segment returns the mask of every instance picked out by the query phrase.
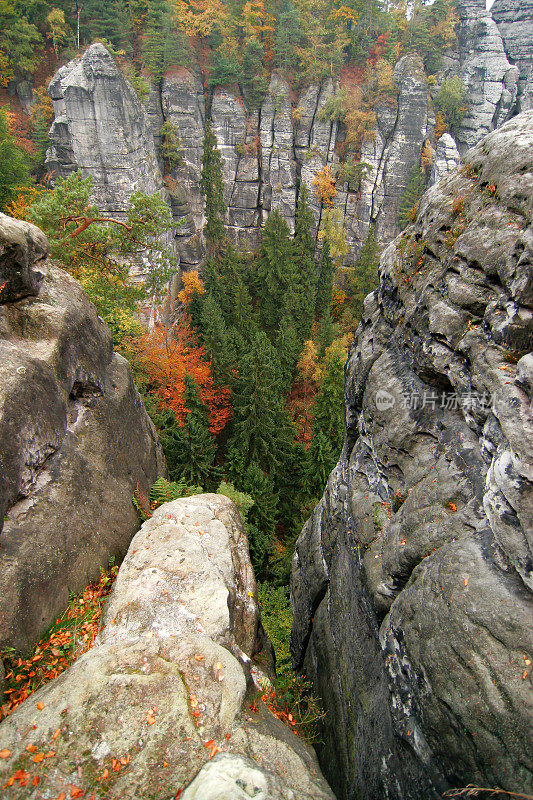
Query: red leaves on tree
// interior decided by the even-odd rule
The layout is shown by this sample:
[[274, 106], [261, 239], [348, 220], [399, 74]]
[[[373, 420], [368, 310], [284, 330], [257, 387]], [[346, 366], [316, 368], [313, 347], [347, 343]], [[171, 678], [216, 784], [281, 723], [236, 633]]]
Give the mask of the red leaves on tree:
[[148, 378], [154, 391], [165, 405], [172, 409], [179, 424], [183, 424], [189, 411], [185, 404], [185, 376], [189, 375], [197, 386], [203, 403], [209, 408], [209, 429], [214, 434], [218, 434], [232, 417], [229, 388], [215, 385], [211, 372], [211, 366], [205, 355], [204, 347], [197, 345], [186, 321], [182, 321], [172, 332], [163, 326], [156, 326], [150, 333], [139, 340], [137, 345], [141, 368]]

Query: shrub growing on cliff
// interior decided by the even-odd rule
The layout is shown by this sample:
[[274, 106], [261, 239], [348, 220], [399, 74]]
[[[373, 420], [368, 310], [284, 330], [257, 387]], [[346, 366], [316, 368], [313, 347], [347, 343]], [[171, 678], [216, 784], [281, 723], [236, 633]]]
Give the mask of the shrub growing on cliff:
[[444, 80], [437, 95], [434, 102], [436, 109], [442, 113], [448, 129], [452, 132], [459, 127], [468, 110], [467, 89], [463, 82], [459, 76], [455, 76]]
[[149, 265], [144, 277], [143, 291], [146, 298], [157, 297], [166, 283], [175, 264], [175, 260], [166, 246], [164, 236], [174, 228], [169, 207], [159, 194], [149, 195], [138, 191], [131, 195], [125, 218], [111, 218], [103, 215], [90, 201], [92, 179], [77, 172], [64, 179], [58, 179], [55, 188], [34, 202], [27, 212], [28, 219], [40, 227], [48, 237], [52, 257], [84, 285], [105, 320], [109, 313], [109, 297], [115, 297], [115, 304], [122, 299], [129, 310], [136, 299], [141, 299], [138, 288], [132, 286], [129, 277], [130, 260], [142, 260]]

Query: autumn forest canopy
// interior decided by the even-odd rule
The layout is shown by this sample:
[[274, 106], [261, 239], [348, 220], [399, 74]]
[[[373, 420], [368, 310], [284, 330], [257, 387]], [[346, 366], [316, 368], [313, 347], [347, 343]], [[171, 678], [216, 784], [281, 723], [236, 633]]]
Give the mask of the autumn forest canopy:
[[[345, 248], [342, 213], [333, 206], [339, 184], [358, 192], [366, 169], [360, 158], [361, 145], [374, 132], [376, 104], [395, 101], [394, 65], [404, 53], [417, 52], [429, 77], [439, 70], [442, 54], [454, 44], [457, 19], [451, 0], [436, 0], [431, 4], [371, 0], [247, 0], [86, 0], [82, 3], [63, 0], [0, 0], [0, 209], [38, 224], [49, 238], [52, 257], [81, 282], [112, 332], [115, 348], [130, 361], [137, 386], [159, 434], [175, 491], [223, 490], [235, 499], [246, 522], [254, 567], [267, 592], [281, 591], [281, 606], [287, 614], [286, 587], [294, 540], [320, 495], [342, 448], [344, 365], [366, 294], [376, 286], [379, 248], [373, 226], [352, 270], [342, 270]], [[202, 77], [208, 106], [214, 89], [225, 85], [240, 94], [249, 110], [260, 109], [274, 69], [283, 75], [297, 98], [309, 84], [345, 75], [340, 88], [321, 112], [324, 119], [343, 124], [345, 130], [335, 174], [327, 164], [313, 179], [313, 198], [301, 184], [293, 234], [278, 210], [269, 214], [257, 252], [239, 249], [226, 238], [222, 164], [215, 137], [208, 125], [203, 143], [201, 190], [205, 203], [207, 259], [203, 269], [182, 275], [177, 310], [169, 314], [168, 283], [177, 266], [168, 242], [175, 224], [168, 205], [160, 195], [132, 194], [127, 212], [117, 220], [104, 217], [91, 201], [91, 179], [78, 173], [50, 182], [44, 163], [53, 111], [45, 88], [58, 66], [77, 56], [94, 40], [105, 43], [142, 101], [169, 69], [192, 65]], [[449, 83], [437, 104], [437, 128], [451, 130], [465, 108], [463, 86]], [[171, 123], [163, 123], [159, 151], [168, 177], [181, 160], [180, 142]], [[407, 224], [425, 183], [424, 164], [411, 175], [400, 212], [400, 224]], [[14, 87], [31, 80], [35, 99], [30, 116], [23, 115], [12, 101]], [[143, 283], [131, 279], [130, 266], [147, 257], [150, 264]], [[140, 513], [149, 516], [151, 497], [135, 497]], [[320, 226], [317, 237], [310, 201], [320, 206]], [[293, 124], [298, 124], [298, 107], [293, 108]]]

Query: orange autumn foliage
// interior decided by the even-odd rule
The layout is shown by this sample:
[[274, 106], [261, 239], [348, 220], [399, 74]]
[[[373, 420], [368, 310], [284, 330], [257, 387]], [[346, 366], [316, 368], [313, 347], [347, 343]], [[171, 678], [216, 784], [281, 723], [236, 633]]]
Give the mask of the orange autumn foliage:
[[185, 376], [189, 375], [197, 386], [203, 403], [209, 408], [209, 429], [214, 434], [220, 433], [232, 416], [229, 387], [215, 385], [211, 372], [211, 363], [206, 359], [204, 347], [197, 345], [186, 320], [183, 320], [171, 331], [163, 326], [157, 326], [134, 343], [136, 360], [138, 365], [149, 381], [150, 387], [165, 405], [172, 409], [179, 424], [183, 424], [188, 410], [185, 405]]
[[327, 165], [320, 169], [313, 180], [314, 192], [317, 198], [326, 206], [331, 207], [337, 192], [335, 185], [335, 178], [333, 177], [330, 165]]
[[192, 270], [183, 274], [182, 277], [183, 289], [178, 294], [178, 300], [185, 304], [189, 304], [195, 294], [202, 295], [205, 293], [205, 287], [203, 282], [199, 275], [198, 270]]

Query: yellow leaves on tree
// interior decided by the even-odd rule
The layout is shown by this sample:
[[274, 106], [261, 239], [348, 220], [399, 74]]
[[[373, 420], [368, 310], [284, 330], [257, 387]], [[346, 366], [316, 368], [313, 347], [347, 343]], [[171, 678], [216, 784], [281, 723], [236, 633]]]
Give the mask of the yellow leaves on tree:
[[434, 132], [435, 139], [438, 140], [448, 129], [443, 115], [439, 110], [436, 115], [436, 118]]
[[344, 220], [344, 216], [341, 210], [337, 208], [328, 208], [323, 212], [318, 237], [320, 241], [328, 240], [330, 250], [330, 254], [334, 264], [337, 269], [341, 266], [348, 251], [348, 247], [345, 236]]
[[326, 206], [331, 207], [337, 192], [335, 185], [335, 178], [333, 177], [330, 165], [328, 164], [318, 171], [315, 178], [313, 180], [314, 192], [318, 199]]
[[183, 289], [178, 294], [178, 300], [182, 303], [188, 305], [194, 296], [195, 294], [202, 295], [205, 293], [205, 286], [197, 270], [192, 270], [183, 274], [182, 277]]
[[206, 37], [210, 35], [214, 27], [218, 27], [224, 39], [229, 27], [229, 13], [221, 0], [173, 0], [173, 4], [176, 11], [179, 24], [188, 35]]
[[424, 143], [421, 155], [421, 167], [424, 171], [428, 171], [431, 167], [433, 163], [433, 151], [429, 139], [426, 139]]

